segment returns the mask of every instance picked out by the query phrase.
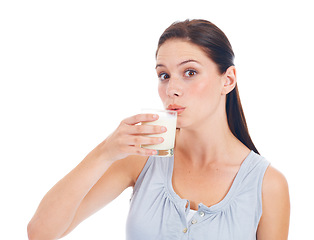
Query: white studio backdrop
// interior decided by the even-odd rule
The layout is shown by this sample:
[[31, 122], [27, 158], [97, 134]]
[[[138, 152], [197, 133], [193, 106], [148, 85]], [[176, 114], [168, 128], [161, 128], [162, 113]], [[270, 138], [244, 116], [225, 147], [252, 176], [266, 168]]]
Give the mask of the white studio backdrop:
[[[311, 191], [314, 179], [313, 175], [313, 101], [311, 94], [313, 88], [314, 20], [311, 1], [185, 1], [181, 0], [152, 2], [146, 1], [23, 1], [0, 1], [0, 157], [0, 180], [1, 194], [0, 203], [1, 239], [27, 239], [26, 227], [44, 194], [60, 179], [79, 163], [91, 150], [116, 128], [122, 119], [137, 113], [144, 107], [162, 108], [157, 92], [157, 77], [154, 69], [155, 63], [154, 57], [158, 39], [163, 30], [174, 21], [197, 18], [202, 18], [212, 21], [226, 33], [235, 51], [239, 90], [251, 135], [260, 153], [285, 175], [289, 183], [291, 200], [291, 213], [290, 240], [308, 239], [312, 234], [312, 223], [314, 195]], [[131, 189], [127, 189], [114, 201], [78, 226], [66, 239], [124, 239]]]

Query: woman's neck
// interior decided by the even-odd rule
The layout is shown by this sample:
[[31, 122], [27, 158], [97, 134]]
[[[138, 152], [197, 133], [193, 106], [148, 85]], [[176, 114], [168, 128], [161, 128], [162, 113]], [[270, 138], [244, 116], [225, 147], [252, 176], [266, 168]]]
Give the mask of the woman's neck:
[[235, 155], [248, 154], [249, 150], [234, 136], [229, 128], [228, 123], [226, 118], [222, 122], [220, 117], [219, 121], [212, 120], [212, 122], [209, 121], [205, 124], [194, 127], [181, 129], [177, 131], [176, 147], [175, 151], [193, 163], [201, 165], [214, 162], [226, 160]]

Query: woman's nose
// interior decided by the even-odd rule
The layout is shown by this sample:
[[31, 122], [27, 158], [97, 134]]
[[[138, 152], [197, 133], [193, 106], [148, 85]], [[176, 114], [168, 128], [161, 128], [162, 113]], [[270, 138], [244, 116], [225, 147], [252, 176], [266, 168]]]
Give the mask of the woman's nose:
[[178, 79], [170, 79], [168, 83], [167, 89], [166, 92], [169, 97], [177, 97], [182, 96], [183, 92], [183, 89], [181, 84], [180, 84]]

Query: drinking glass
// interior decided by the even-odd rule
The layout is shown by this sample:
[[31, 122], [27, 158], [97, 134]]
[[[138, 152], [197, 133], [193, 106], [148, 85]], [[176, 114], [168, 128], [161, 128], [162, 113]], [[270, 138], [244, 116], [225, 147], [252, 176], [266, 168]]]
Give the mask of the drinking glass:
[[141, 145], [142, 148], [151, 149], [157, 150], [157, 155], [159, 156], [166, 157], [173, 156], [174, 152], [174, 147], [176, 131], [177, 115], [177, 111], [165, 110], [143, 109], [142, 108], [142, 113], [145, 113], [156, 114], [160, 117], [155, 121], [151, 122], [142, 122], [142, 125], [156, 125], [163, 126], [167, 128], [166, 132], [160, 134], [156, 134], [148, 135], [146, 136], [153, 137], [161, 137], [165, 140], [163, 142], [159, 144], [149, 145]]

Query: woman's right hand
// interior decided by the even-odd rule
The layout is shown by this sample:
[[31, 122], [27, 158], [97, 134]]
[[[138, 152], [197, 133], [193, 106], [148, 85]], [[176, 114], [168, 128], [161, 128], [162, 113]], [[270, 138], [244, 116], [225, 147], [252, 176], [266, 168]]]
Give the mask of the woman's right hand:
[[145, 149], [140, 147], [142, 145], [149, 144], [149, 145], [162, 143], [165, 140], [161, 137], [149, 137], [146, 135], [153, 134], [158, 134], [168, 131], [164, 126], [150, 125], [140, 125], [137, 123], [155, 121], [158, 119], [158, 115], [154, 114], [139, 114], [134, 116], [127, 118], [121, 122], [117, 129], [110, 135], [101, 143], [96, 147], [98, 153], [102, 156], [108, 160], [113, 162], [117, 160], [122, 159], [130, 155], [138, 155], [147, 156], [157, 154], [156, 150], [149, 149]]
[[[166, 131], [165, 127], [153, 125], [140, 125], [137, 123], [154, 121], [158, 119], [158, 115], [148, 114], [138, 114], [122, 121], [116, 130], [85, 157], [83, 161], [62, 179], [45, 195], [32, 219], [28, 225], [28, 231], [29, 239], [57, 239], [67, 234], [77, 226], [82, 221], [115, 198], [125, 189], [129, 186], [133, 178], [133, 171], [127, 156], [132, 155], [152, 155], [156, 154], [155, 150], [141, 148], [140, 145], [145, 144], [158, 144], [164, 140], [160, 137], [149, 137], [148, 134], [159, 134]], [[117, 162], [117, 165], [113, 164], [114, 161], [125, 158], [125, 162]]]

